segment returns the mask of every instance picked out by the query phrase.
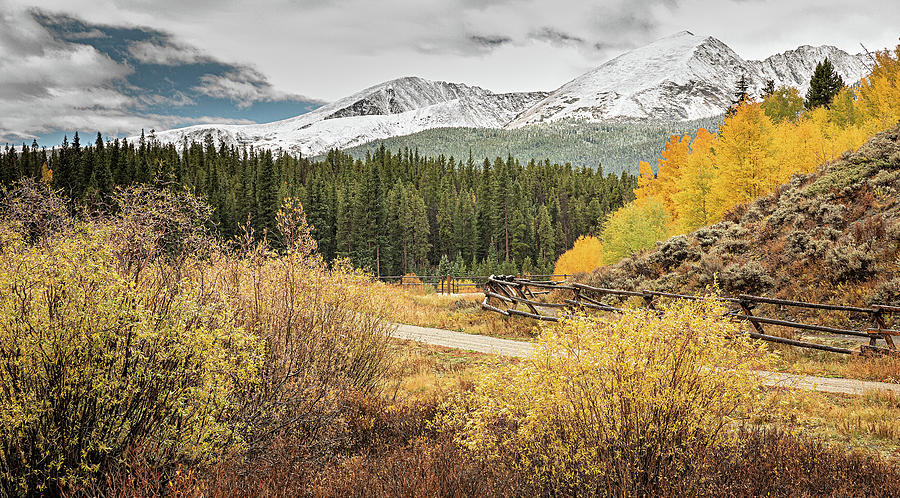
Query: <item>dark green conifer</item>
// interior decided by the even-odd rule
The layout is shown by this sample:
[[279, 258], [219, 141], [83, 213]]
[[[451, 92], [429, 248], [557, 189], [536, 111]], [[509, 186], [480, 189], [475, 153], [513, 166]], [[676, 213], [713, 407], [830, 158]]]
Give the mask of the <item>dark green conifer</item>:
[[810, 81], [810, 86], [807, 92], [804, 104], [807, 109], [812, 109], [822, 106], [829, 107], [835, 95], [844, 87], [844, 83], [840, 75], [838, 75], [830, 61], [826, 58], [822, 62], [818, 64]]

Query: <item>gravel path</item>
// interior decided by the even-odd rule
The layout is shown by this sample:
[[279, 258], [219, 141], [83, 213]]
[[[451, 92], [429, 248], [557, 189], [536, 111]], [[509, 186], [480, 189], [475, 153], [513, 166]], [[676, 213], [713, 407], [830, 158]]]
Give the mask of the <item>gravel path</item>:
[[[427, 344], [483, 353], [517, 357], [527, 357], [533, 350], [533, 345], [525, 342], [439, 329], [400, 324], [391, 335], [399, 339], [410, 340]], [[883, 390], [900, 394], [900, 384], [837, 378], [818, 377], [772, 372], [760, 372], [765, 379], [765, 385], [787, 387], [833, 393], [860, 395], [871, 390]]]

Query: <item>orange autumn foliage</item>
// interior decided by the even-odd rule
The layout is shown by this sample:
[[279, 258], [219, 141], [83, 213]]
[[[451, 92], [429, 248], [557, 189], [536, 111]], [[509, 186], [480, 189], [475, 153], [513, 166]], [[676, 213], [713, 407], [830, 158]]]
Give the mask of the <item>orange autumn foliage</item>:
[[559, 275], [566, 274], [574, 274], [582, 272], [590, 272], [601, 266], [601, 250], [602, 246], [600, 240], [592, 236], [581, 236], [575, 242], [572, 248], [567, 251], [560, 256], [555, 264], [554, 273]]

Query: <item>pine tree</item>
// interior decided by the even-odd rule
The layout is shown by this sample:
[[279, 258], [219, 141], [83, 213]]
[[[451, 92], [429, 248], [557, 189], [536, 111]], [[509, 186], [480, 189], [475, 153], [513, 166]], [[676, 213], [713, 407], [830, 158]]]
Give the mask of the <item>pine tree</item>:
[[745, 101], [749, 99], [748, 88], [749, 88], [749, 84], [744, 73], [742, 73], [741, 76], [737, 82], [731, 105], [726, 112], [726, 117], [733, 116], [737, 108]]
[[810, 81], [810, 87], [806, 94], [805, 105], [806, 109], [813, 109], [820, 106], [829, 107], [834, 97], [844, 86], [843, 80], [836, 72], [830, 61], [826, 58], [822, 62], [818, 64]]
[[276, 214], [279, 207], [278, 190], [278, 186], [279, 182], [276, 176], [276, 171], [274, 162], [271, 151], [267, 151], [260, 156], [261, 165], [259, 165], [256, 184], [258, 185], [256, 204], [255, 229], [262, 235], [267, 233], [271, 236], [274, 235], [274, 231], [276, 222]]
[[96, 164], [93, 169], [96, 177], [96, 183], [98, 192], [102, 198], [112, 193], [113, 183], [113, 179], [111, 171], [109, 154], [105, 150], [104, 143], [101, 134], [98, 132], [95, 145]]

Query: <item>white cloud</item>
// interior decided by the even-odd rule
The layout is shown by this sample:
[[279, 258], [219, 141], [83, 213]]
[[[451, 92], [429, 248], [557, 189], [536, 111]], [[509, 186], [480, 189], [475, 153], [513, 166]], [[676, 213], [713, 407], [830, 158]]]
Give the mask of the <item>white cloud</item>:
[[113, 83], [121, 80], [133, 70], [116, 62], [87, 45], [61, 43], [54, 39], [26, 12], [7, 11], [0, 18], [0, 71], [0, 139], [27, 138], [50, 130], [49, 122], [56, 128], [87, 127], [104, 131], [124, 128], [134, 124], [135, 118], [124, 111], [132, 104], [132, 99], [115, 90]]
[[155, 94], [140, 93], [136, 98], [138, 107], [157, 106], [164, 105], [174, 107], [182, 107], [192, 105], [196, 105], [196, 101], [180, 91], [175, 91], [172, 96], [167, 96]]
[[[144, 0], [42, 0], [42, 8], [78, 15], [88, 11], [92, 22], [150, 26], [172, 34], [174, 39], [216, 59], [232, 61], [258, 69], [280, 91], [333, 100], [384, 80], [406, 75], [473, 83], [498, 91], [551, 89], [627, 49], [685, 29], [720, 38], [744, 57], [760, 58], [804, 44], [831, 44], [856, 53], [861, 41], [872, 49], [896, 45], [900, 13], [892, 0], [871, 0], [849, 7], [845, 0], [631, 0], [392, 0], [259, 0], [252, 2], [233, 0], [158, 0], [151, 2]], [[232, 81], [232, 94], [253, 91]]]
[[291, 99], [311, 101], [311, 99], [297, 95], [292, 95], [277, 91], [266, 79], [264, 75], [249, 67], [241, 67], [223, 74], [207, 74], [200, 77], [202, 84], [191, 88], [197, 92], [215, 98], [228, 99], [236, 103], [238, 107], [245, 108], [256, 102], [260, 102]]
[[[685, 29], [719, 38], [745, 58], [760, 58], [804, 44], [831, 44], [852, 52], [860, 51], [859, 41], [872, 50], [897, 44], [900, 11], [893, 0], [870, 0], [849, 6], [845, 0], [632, 0], [382, 0], [258, 0], [250, 3], [238, 0], [41, 0], [40, 9], [86, 17], [87, 22], [131, 26], [145, 26], [171, 34], [172, 43], [132, 47], [147, 60], [164, 61], [190, 60], [203, 54], [214, 60], [234, 61], [242, 67], [255, 68], [206, 78], [197, 91], [228, 98], [243, 105], [287, 95], [310, 95], [333, 100], [385, 80], [408, 75], [476, 84], [497, 91], [550, 90], [627, 49]], [[0, 27], [0, 56], [28, 54], [52, 44], [41, 32], [23, 38]], [[36, 0], [0, 0], [22, 8], [33, 6]], [[0, 114], [0, 129], [8, 118]]]
[[171, 43], [164, 45], [148, 41], [141, 41], [130, 44], [128, 48], [129, 53], [139, 62], [148, 64], [171, 65], [178, 65], [188, 63], [194, 63], [207, 60], [196, 48], [176, 45]]

